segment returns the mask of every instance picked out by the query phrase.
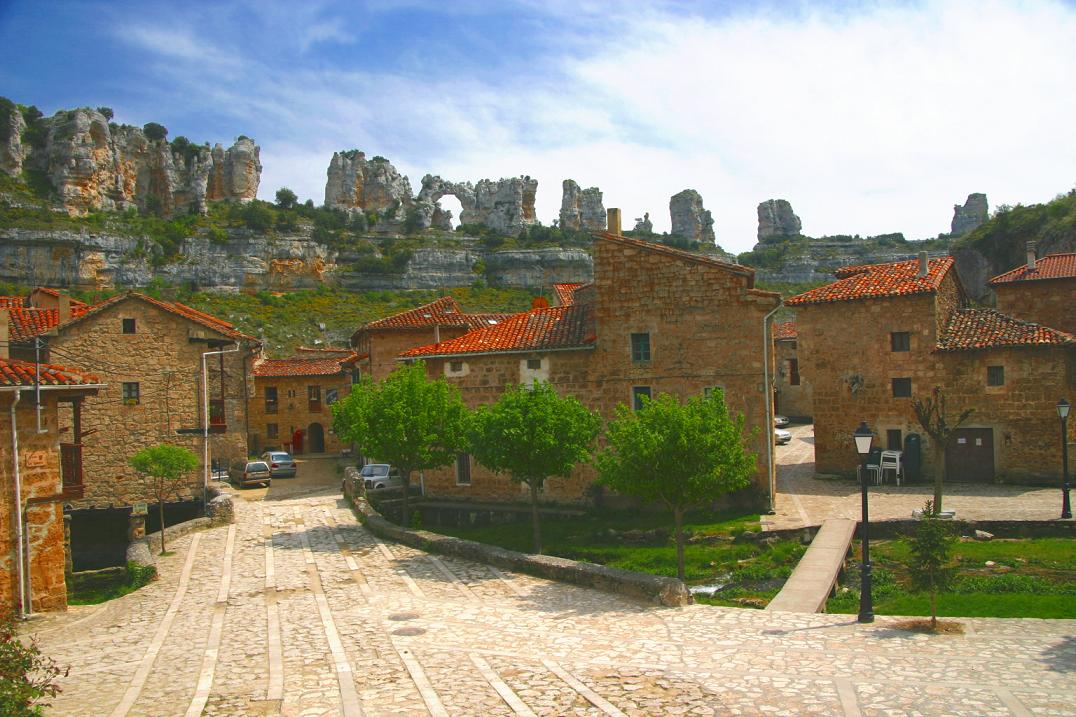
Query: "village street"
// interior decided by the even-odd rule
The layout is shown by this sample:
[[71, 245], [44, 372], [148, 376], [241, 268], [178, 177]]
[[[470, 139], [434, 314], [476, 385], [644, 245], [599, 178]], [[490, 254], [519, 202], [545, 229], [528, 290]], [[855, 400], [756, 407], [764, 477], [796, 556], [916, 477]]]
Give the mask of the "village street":
[[896, 618], [884, 617], [865, 627], [844, 615], [803, 615], [699, 606], [661, 609], [604, 593], [518, 575], [381, 541], [361, 527], [339, 498], [339, 481], [333, 460], [308, 460], [299, 468], [306, 476], [293, 483], [281, 479], [268, 491], [236, 491], [236, 524], [186, 536], [171, 546], [176, 554], [161, 560], [159, 581], [112, 603], [50, 615], [31, 624], [44, 652], [72, 668], [51, 713], [59, 715], [746, 715], [1067, 715], [1076, 703], [1076, 621], [966, 619], [964, 636], [921, 636], [895, 629]]

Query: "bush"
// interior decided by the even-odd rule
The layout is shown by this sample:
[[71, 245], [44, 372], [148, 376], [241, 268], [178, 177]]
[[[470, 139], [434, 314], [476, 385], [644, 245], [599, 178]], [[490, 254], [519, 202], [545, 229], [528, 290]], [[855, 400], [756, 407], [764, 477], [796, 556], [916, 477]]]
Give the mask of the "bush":
[[282, 187], [276, 191], [275, 198], [277, 207], [286, 210], [294, 208], [298, 201], [298, 197], [293, 191], [286, 187]]
[[275, 217], [273, 211], [266, 203], [256, 200], [245, 205], [242, 212], [243, 221], [246, 227], [254, 231], [261, 232], [267, 232], [273, 227]]
[[160, 124], [155, 122], [151, 122], [143, 125], [143, 132], [147, 139], [153, 141], [164, 140], [167, 136], [168, 132], [167, 128]]
[[102, 106], [97, 108], [97, 112], [104, 116], [107, 120], [111, 121], [114, 117], [114, 113], [112, 108], [106, 106]]
[[52, 659], [42, 655], [34, 639], [27, 646], [16, 635], [14, 616], [8, 615], [0, 621], [0, 714], [10, 717], [39, 717], [48, 703], [47, 699], [53, 697], [61, 690], [55, 680], [59, 677], [66, 677], [70, 668], [62, 669]]

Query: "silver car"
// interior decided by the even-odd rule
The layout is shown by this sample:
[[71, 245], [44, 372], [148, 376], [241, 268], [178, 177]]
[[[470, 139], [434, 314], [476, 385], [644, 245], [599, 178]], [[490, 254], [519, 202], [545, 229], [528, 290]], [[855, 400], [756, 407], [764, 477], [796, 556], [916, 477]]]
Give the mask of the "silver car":
[[252, 484], [260, 484], [268, 487], [271, 483], [271, 472], [268, 464], [261, 460], [240, 460], [233, 463], [229, 471], [230, 480], [240, 488], [244, 488]]
[[282, 477], [295, 477], [297, 473], [297, 467], [292, 456], [288, 453], [283, 451], [265, 451], [260, 458], [268, 464], [273, 478]]
[[784, 445], [789, 443], [792, 439], [792, 435], [789, 431], [775, 427], [774, 436], [775, 434], [775, 442], [779, 445]]
[[402, 487], [402, 480], [398, 472], [388, 464], [371, 463], [362, 467], [360, 473], [364, 481], [364, 485], [367, 490], [375, 490], [389, 488], [397, 488]]

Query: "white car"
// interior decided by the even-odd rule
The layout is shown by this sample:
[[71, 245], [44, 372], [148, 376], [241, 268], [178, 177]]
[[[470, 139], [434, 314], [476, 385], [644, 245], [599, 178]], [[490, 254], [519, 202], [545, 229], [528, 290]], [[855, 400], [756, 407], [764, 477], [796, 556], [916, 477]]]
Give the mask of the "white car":
[[778, 445], [784, 445], [789, 443], [792, 439], [792, 435], [789, 431], [778, 428], [776, 428], [774, 432], [775, 436], [775, 440]]
[[360, 472], [367, 490], [376, 490], [388, 488], [397, 488], [402, 487], [402, 480], [398, 472], [388, 464], [371, 463], [363, 466]]
[[780, 415], [774, 415], [774, 422], [775, 426], [779, 428], [783, 428], [789, 425], [789, 420], [787, 417]]

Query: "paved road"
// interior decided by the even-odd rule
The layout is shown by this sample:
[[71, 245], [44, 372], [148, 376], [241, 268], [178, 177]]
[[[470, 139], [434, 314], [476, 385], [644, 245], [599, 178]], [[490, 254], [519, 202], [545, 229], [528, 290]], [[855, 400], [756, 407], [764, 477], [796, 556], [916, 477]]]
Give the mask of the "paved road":
[[[893, 617], [863, 627], [840, 615], [798, 615], [710, 607], [660, 608], [382, 542], [360, 527], [335, 495], [338, 479], [330, 463], [314, 464], [322, 477], [238, 494], [236, 524], [181, 538], [161, 565], [160, 581], [104, 606], [79, 608], [32, 623], [44, 651], [72, 668], [51, 714], [62, 715], [647, 715], [1071, 715], [1076, 701], [1076, 621], [966, 619], [967, 635], [926, 637], [895, 629]], [[330, 488], [311, 493], [321, 481]]]
[[[778, 489], [775, 516], [763, 516], [763, 525], [769, 529], [792, 528], [808, 525], [820, 525], [825, 518], [860, 518], [860, 491], [857, 485], [847, 480], [827, 480], [815, 478], [814, 469], [813, 425], [791, 426], [793, 439], [788, 445], [777, 447]], [[951, 483], [945, 487], [943, 508], [955, 510], [958, 518], [977, 520], [1051, 520], [1059, 518], [1061, 510], [1061, 488], [1038, 488], [985, 484], [963, 484]], [[872, 521], [911, 517], [912, 509], [921, 509], [926, 501], [933, 498], [933, 483], [897, 486], [890, 484], [870, 487], [870, 516]]]

